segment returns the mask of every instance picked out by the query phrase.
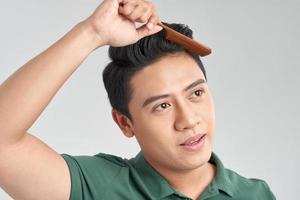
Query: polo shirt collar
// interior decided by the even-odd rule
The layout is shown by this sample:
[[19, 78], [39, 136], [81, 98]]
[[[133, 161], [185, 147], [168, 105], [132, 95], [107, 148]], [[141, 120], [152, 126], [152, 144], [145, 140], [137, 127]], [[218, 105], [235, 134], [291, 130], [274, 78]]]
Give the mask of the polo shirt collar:
[[211, 182], [211, 186], [216, 187], [220, 190], [224, 192], [228, 195], [232, 197], [234, 193], [234, 187], [229, 176], [228, 177], [227, 169], [225, 169], [221, 161], [218, 157], [213, 151], [210, 159], [209, 162], [215, 165], [217, 170], [216, 172], [216, 176], [212, 183]]
[[140, 175], [143, 179], [143, 181], [148, 189], [151, 196], [155, 199], [161, 199], [172, 194], [176, 192], [162, 176], [152, 167], [144, 157], [142, 153], [142, 151], [140, 151], [136, 156], [134, 159], [134, 163], [135, 167]]
[[[180, 195], [176, 190], [172, 188], [170, 184], [150, 165], [144, 157], [141, 150], [134, 159], [134, 163], [135, 167], [142, 178], [151, 196], [156, 199], [162, 199], [167, 196], [174, 194]], [[219, 190], [223, 191], [223, 192], [232, 197], [234, 193], [234, 188], [232, 183], [221, 161], [216, 154], [212, 152], [209, 162], [215, 165], [217, 169], [215, 178], [210, 185], [210, 187], [215, 187]]]

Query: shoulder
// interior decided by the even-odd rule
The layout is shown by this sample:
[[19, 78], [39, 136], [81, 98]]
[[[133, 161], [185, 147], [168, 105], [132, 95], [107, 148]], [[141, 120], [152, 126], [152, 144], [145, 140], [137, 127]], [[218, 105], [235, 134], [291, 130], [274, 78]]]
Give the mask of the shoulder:
[[103, 153], [100, 153], [92, 156], [84, 155], [79, 155], [75, 156], [66, 154], [61, 154], [64, 159], [68, 165], [71, 176], [75, 179], [85, 177], [85, 180], [93, 181], [97, 181], [101, 180], [102, 183], [110, 182], [112, 180], [122, 172], [121, 174], [128, 173], [130, 166], [128, 160], [117, 156]]
[[[230, 169], [225, 169], [225, 172], [228, 179], [233, 188], [235, 196], [239, 199], [248, 199], [249, 197], [249, 200], [255, 198], [255, 199], [274, 200], [276, 199], [274, 195], [270, 189], [269, 186], [266, 181], [256, 178], [247, 178]], [[248, 196], [244, 195], [248, 194]]]
[[123, 179], [127, 179], [130, 166], [128, 160], [120, 157], [108, 154], [100, 153], [92, 156], [84, 155], [76, 155], [60, 154], [64, 159], [68, 165], [71, 178], [71, 195], [70, 199], [102, 199], [106, 192], [110, 191], [116, 180]]
[[100, 153], [92, 156], [84, 155], [77, 155], [77, 156], [65, 154], [61, 154], [69, 166], [73, 167], [88, 168], [95, 168], [99, 169], [100, 168], [106, 171], [107, 170], [109, 171], [119, 169], [123, 167], [128, 167], [128, 160], [117, 156], [103, 153]]

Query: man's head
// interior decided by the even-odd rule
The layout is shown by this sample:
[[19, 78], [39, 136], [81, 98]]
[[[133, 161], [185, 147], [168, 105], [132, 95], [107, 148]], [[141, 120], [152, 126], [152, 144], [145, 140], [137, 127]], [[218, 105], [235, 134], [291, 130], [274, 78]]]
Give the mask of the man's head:
[[[125, 135], [129, 137], [135, 136], [145, 156], [153, 165], [177, 169], [186, 169], [195, 168], [207, 162], [210, 156], [212, 145], [214, 129], [214, 110], [213, 101], [206, 82], [206, 73], [199, 56], [193, 54], [178, 45], [171, 42], [165, 39], [164, 30], [153, 35], [143, 38], [136, 43], [125, 47], [110, 47], [109, 51], [109, 55], [112, 60], [103, 71], [103, 78], [110, 102], [113, 108], [112, 114], [115, 121], [119, 126]], [[198, 151], [187, 151], [182, 144], [185, 140], [195, 135], [204, 133], [207, 134], [204, 144]], [[165, 24], [174, 29], [192, 38], [192, 31], [186, 26], [178, 24]]]

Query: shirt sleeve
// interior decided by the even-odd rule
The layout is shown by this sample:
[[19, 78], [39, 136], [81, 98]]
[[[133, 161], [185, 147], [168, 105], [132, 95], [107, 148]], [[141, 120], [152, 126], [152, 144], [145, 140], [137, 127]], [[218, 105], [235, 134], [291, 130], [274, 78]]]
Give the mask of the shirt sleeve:
[[60, 154], [64, 159], [68, 165], [71, 179], [71, 189], [70, 200], [74, 200], [101, 199], [105, 194], [106, 188], [110, 187], [110, 184], [118, 174], [121, 170], [121, 166], [103, 157], [95, 156], [73, 156], [66, 154]]
[[268, 200], [276, 200], [274, 193], [272, 192], [269, 186], [266, 181], [261, 180], [263, 181], [262, 182], [265, 188], [265, 192], [266, 198]]

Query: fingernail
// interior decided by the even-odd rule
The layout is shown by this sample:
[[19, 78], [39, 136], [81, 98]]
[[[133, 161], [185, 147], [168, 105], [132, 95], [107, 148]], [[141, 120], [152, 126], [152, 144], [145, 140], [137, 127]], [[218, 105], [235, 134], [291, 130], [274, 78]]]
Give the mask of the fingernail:
[[147, 27], [150, 29], [154, 28], [153, 27], [153, 22], [152, 24], [151, 22], [147, 24]]

